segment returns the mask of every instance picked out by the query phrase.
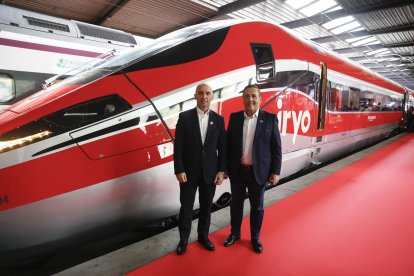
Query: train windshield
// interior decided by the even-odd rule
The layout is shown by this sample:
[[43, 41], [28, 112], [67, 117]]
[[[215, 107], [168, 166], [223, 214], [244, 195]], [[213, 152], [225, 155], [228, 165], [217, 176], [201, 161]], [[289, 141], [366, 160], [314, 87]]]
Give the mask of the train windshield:
[[152, 56], [191, 39], [210, 33], [216, 30], [224, 28], [234, 24], [236, 22], [240, 22], [237, 20], [228, 20], [224, 21], [211, 22], [188, 27], [173, 32], [156, 39], [148, 44], [119, 55], [114, 53], [101, 60], [96, 61], [90, 65], [87, 65], [87, 70], [82, 70], [78, 73], [71, 76], [50, 87], [53, 89], [63, 86], [67, 86], [71, 85], [76, 86], [82, 85], [93, 81], [102, 77], [107, 76], [123, 68]]

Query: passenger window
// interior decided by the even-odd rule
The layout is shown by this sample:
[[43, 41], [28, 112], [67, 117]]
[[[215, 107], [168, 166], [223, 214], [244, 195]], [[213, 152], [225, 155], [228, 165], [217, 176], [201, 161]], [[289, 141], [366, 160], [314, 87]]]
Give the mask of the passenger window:
[[256, 65], [256, 77], [258, 83], [264, 82], [275, 79], [275, 63], [271, 45], [267, 44], [251, 44], [251, 46]]
[[350, 103], [349, 110], [352, 111], [358, 111], [360, 108], [359, 103], [359, 97], [360, 91], [359, 89], [350, 87]]
[[336, 83], [332, 82], [331, 81], [330, 90], [329, 105], [328, 107], [330, 111], [341, 111], [341, 104], [342, 90], [342, 86]]
[[13, 77], [7, 74], [0, 74], [0, 103], [3, 103], [11, 100], [15, 98], [15, 85]]
[[82, 103], [76, 105], [62, 110], [45, 118], [46, 120], [55, 124], [61, 127], [67, 131], [81, 127], [101, 120], [115, 115], [119, 113], [127, 110], [132, 107], [123, 99], [117, 95], [109, 95], [89, 101]]
[[341, 101], [341, 110], [344, 111], [350, 111], [349, 102], [349, 87], [345, 86], [341, 86], [343, 87]]
[[287, 87], [291, 89], [298, 90], [308, 95], [315, 100], [316, 94], [315, 96], [316, 86], [319, 80], [319, 75], [309, 71], [297, 70], [299, 71], [287, 71], [277, 72], [276, 76], [274, 81], [269, 82], [259, 85], [260, 89], [271, 88], [280, 88]]

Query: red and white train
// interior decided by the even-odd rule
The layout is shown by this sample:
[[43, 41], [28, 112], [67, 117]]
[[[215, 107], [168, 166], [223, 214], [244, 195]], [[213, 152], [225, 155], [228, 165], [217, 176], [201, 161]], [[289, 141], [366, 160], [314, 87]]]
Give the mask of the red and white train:
[[[126, 227], [136, 227], [161, 218], [177, 215], [179, 208], [179, 188], [173, 172], [173, 140], [179, 112], [195, 107], [194, 92], [197, 84], [207, 81], [215, 90], [211, 107], [228, 120], [230, 113], [242, 109], [241, 91], [247, 84], [258, 83], [262, 90], [262, 108], [277, 114], [282, 138], [283, 155], [282, 178], [313, 165], [331, 159], [383, 138], [399, 127], [407, 104], [405, 88], [296, 36], [285, 28], [264, 22], [218, 21], [184, 28], [164, 36], [147, 45], [111, 59], [89, 70], [68, 78], [13, 105], [0, 113], [0, 258], [14, 254], [23, 255], [29, 252], [61, 245], [67, 241], [90, 238], [107, 230]], [[230, 190], [228, 182], [217, 188], [215, 200]]]

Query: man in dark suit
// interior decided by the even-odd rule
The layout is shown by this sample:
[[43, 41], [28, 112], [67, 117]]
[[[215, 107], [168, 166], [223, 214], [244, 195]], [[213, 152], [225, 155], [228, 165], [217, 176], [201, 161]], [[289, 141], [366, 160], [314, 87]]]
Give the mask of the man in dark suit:
[[200, 206], [198, 228], [198, 242], [205, 248], [211, 251], [215, 250], [214, 244], [208, 238], [211, 214], [212, 201], [216, 190], [216, 185], [220, 185], [223, 181], [226, 168], [226, 141], [224, 123], [224, 118], [213, 111], [209, 109], [213, 95], [212, 88], [206, 84], [198, 85], [194, 96], [197, 102], [197, 108], [180, 113], [176, 128], [174, 150], [174, 165], [176, 177], [180, 184], [180, 198], [181, 206], [179, 216], [179, 225], [180, 241], [176, 250], [177, 255], [185, 254], [191, 229], [192, 213], [197, 187], [199, 191], [199, 200]]
[[240, 239], [240, 233], [243, 214], [243, 206], [247, 188], [251, 207], [250, 214], [250, 226], [252, 247], [255, 252], [260, 253], [264, 250], [260, 240], [260, 232], [262, 224], [264, 211], [264, 194], [266, 187], [266, 182], [273, 186], [278, 183], [281, 167], [281, 141], [276, 116], [260, 109], [261, 97], [260, 90], [257, 85], [248, 85], [243, 92], [243, 101], [245, 110], [231, 114], [227, 132], [228, 173], [230, 178], [232, 195], [232, 200], [230, 208], [231, 216], [231, 233], [224, 242], [224, 246], [230, 246]]

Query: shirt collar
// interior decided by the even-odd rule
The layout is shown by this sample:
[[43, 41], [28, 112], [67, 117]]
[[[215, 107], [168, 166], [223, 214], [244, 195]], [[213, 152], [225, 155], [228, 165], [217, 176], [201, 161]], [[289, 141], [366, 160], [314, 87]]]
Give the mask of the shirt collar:
[[247, 116], [246, 112], [244, 110], [244, 118], [246, 119], [247, 118], [251, 119], [252, 118], [258, 117], [258, 115], [260, 108], [253, 114], [253, 116], [251, 118]]
[[197, 107], [196, 106], [197, 112], [199, 115], [203, 115], [203, 116], [205, 115], [209, 115], [210, 110], [206, 110], [208, 111], [205, 113], [200, 109]]

